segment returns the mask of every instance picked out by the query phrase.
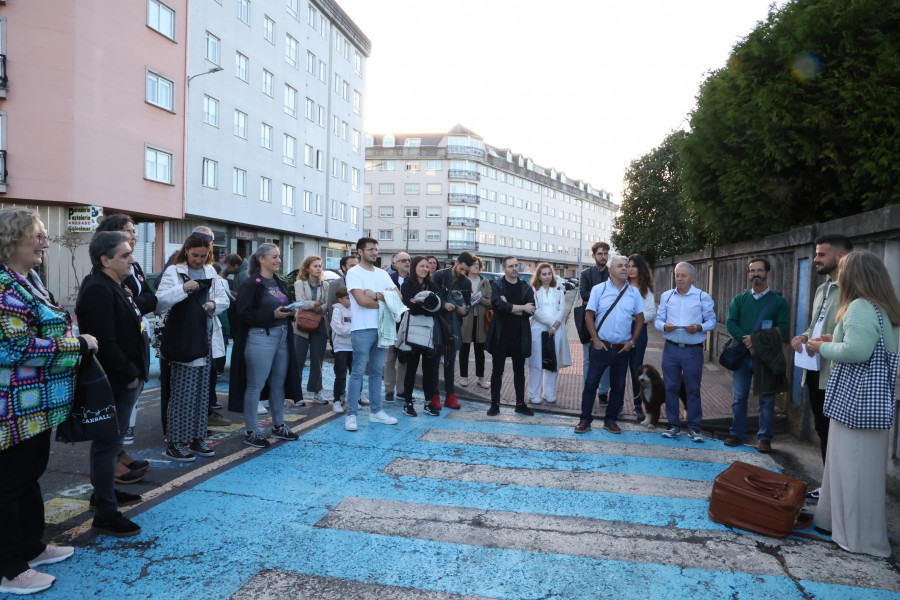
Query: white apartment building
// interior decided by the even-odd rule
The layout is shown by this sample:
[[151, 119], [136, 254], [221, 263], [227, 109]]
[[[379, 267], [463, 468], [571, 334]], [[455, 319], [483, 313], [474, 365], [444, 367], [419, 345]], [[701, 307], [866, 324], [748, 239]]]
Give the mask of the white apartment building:
[[333, 0], [201, 0], [188, 3], [185, 220], [168, 223], [166, 241], [168, 252], [178, 248], [193, 227], [203, 224], [213, 228], [218, 259], [230, 251], [246, 257], [263, 241], [281, 245], [285, 272], [297, 267], [306, 255], [320, 254], [332, 269], [362, 233], [363, 107], [366, 60], [370, 52], [370, 41]]
[[379, 240], [379, 253], [384, 265], [396, 251], [436, 256], [442, 265], [464, 250], [479, 255], [485, 263], [485, 271], [501, 271], [500, 259], [510, 254], [518, 257], [521, 272], [533, 272], [539, 262], [550, 262], [559, 276], [576, 277], [584, 267], [591, 265], [590, 246], [598, 240], [609, 241], [618, 208], [607, 191], [595, 189], [584, 181], [571, 179], [559, 170], [537, 165], [524, 155], [486, 144], [480, 136], [458, 124], [447, 133], [366, 135], [365, 212], [363, 233]]

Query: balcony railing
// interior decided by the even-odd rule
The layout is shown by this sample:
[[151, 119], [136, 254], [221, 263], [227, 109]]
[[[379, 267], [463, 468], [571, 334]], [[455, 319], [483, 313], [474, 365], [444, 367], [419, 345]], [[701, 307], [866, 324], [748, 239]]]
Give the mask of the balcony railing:
[[474, 241], [451, 240], [447, 242], [447, 251], [455, 250], [478, 251], [478, 243]]
[[479, 221], [477, 218], [459, 217], [449, 217], [447, 222], [448, 226], [479, 227]]
[[447, 172], [450, 179], [464, 179], [476, 181], [480, 181], [480, 174], [478, 171], [468, 170], [451, 169]]
[[6, 184], [7, 182], [6, 160], [7, 156], [7, 150], [0, 150], [0, 184]]
[[447, 150], [448, 154], [455, 154], [472, 155], [481, 158], [485, 158], [485, 150], [480, 148], [460, 145], [448, 145]]
[[6, 89], [8, 86], [8, 80], [6, 68], [6, 54], [0, 54], [0, 88]]
[[462, 202], [466, 203], [479, 204], [480, 200], [476, 194], [450, 193], [448, 195], [448, 202]]

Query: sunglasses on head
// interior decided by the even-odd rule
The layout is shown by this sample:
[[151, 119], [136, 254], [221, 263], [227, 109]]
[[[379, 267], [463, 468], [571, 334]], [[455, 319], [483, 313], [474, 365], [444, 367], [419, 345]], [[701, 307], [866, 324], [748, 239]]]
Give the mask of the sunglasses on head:
[[191, 233], [191, 237], [197, 238], [202, 240], [206, 242], [211, 242], [215, 240], [212, 235], [205, 234], [200, 232], [195, 231]]

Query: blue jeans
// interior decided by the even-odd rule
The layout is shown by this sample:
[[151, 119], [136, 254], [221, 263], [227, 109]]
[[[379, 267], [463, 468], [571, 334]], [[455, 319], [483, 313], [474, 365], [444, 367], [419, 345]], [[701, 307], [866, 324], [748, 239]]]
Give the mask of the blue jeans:
[[702, 346], [690, 347], [680, 347], [667, 343], [664, 350], [662, 366], [666, 392], [666, 415], [670, 426], [681, 427], [679, 412], [679, 394], [682, 374], [684, 378], [687, 397], [687, 417], [689, 429], [699, 431], [702, 419], [702, 408], [700, 392], [704, 355]]
[[[585, 385], [587, 383], [590, 364], [590, 349], [593, 344], [589, 343], [587, 344], [583, 344], [583, 381]], [[610, 371], [606, 369], [601, 377], [597, 392], [598, 395], [603, 394], [608, 394], [610, 387]]]
[[351, 342], [353, 350], [353, 363], [347, 391], [347, 415], [356, 415], [359, 407], [359, 400], [362, 388], [362, 380], [368, 364], [369, 374], [369, 398], [371, 415], [381, 411], [381, 402], [382, 376], [386, 353], [386, 348], [378, 348], [378, 329], [372, 328], [353, 331], [351, 333]]
[[620, 352], [611, 348], [604, 350], [597, 350], [591, 347], [590, 352], [590, 361], [587, 379], [583, 390], [582, 399], [581, 420], [589, 422], [593, 420], [592, 413], [598, 386], [604, 373], [611, 373], [609, 380], [611, 385], [609, 399], [604, 418], [605, 423], [615, 423], [623, 404], [625, 384], [630, 352]]
[[[753, 358], [748, 356], [743, 363], [733, 374], [733, 402], [732, 406], [733, 420], [730, 433], [738, 438], [743, 439], [746, 433], [749, 395], [753, 374]], [[759, 429], [757, 434], [758, 440], [772, 440], [771, 426], [774, 415], [774, 395], [759, 396]]]
[[268, 335], [264, 328], [253, 328], [249, 329], [244, 355], [246, 384], [243, 401], [243, 416], [247, 432], [258, 432], [258, 404], [262, 390], [268, 379], [269, 383], [269, 406], [271, 413], [273, 426], [284, 425], [285, 384], [289, 362], [288, 344], [294, 333], [286, 324], [275, 328], [270, 328]]
[[[637, 399], [640, 392], [640, 382], [638, 379], [638, 369], [642, 366], [648, 342], [647, 325], [644, 324], [636, 341], [635, 345], [630, 354], [629, 367], [633, 393], [633, 399]], [[634, 400], [635, 406], [641, 406], [641, 400]]]

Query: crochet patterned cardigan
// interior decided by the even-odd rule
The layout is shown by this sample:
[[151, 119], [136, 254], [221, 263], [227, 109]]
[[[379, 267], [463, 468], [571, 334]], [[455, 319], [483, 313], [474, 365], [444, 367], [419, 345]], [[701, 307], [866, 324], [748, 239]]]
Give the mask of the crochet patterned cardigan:
[[[76, 367], [81, 353], [81, 341], [72, 336], [70, 317], [64, 309], [33, 293], [30, 285], [15, 271], [0, 262], [0, 451], [33, 437], [61, 423], [69, 414], [73, 397]], [[35, 288], [44, 290], [39, 278], [33, 271], [28, 275]]]

